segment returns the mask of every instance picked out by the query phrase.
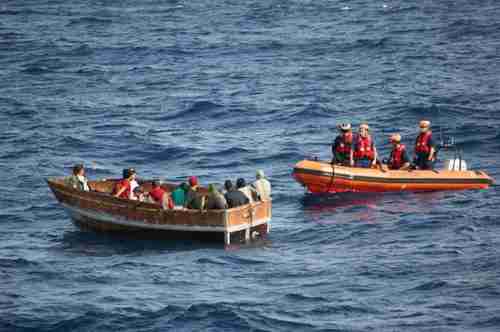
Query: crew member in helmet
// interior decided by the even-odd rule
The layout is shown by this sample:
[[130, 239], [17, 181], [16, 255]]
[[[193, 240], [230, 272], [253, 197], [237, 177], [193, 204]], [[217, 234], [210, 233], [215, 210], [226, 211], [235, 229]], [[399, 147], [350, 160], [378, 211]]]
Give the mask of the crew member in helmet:
[[405, 170], [409, 169], [410, 165], [410, 160], [409, 160], [405, 145], [401, 143], [401, 134], [394, 134], [390, 136], [390, 141], [393, 145], [392, 150], [389, 157], [388, 164], [389, 169], [396, 170]]
[[376, 166], [377, 160], [377, 151], [375, 147], [374, 141], [369, 133], [369, 127], [367, 123], [362, 123], [359, 128], [359, 135], [357, 135], [353, 141], [353, 147], [350, 154], [350, 164], [355, 167], [370, 168]]
[[337, 126], [337, 127], [341, 133], [336, 137], [332, 147], [332, 153], [333, 157], [332, 159], [332, 163], [338, 164], [346, 166], [350, 166], [350, 156], [352, 148], [353, 136], [351, 125], [350, 123], [343, 123]]
[[436, 157], [436, 146], [434, 141], [432, 137], [432, 133], [430, 127], [431, 124], [430, 121], [422, 120], [419, 125], [420, 129], [420, 133], [417, 138], [415, 143], [415, 147], [414, 156], [415, 164], [418, 169], [425, 170], [433, 169], [433, 165], [435, 161]]

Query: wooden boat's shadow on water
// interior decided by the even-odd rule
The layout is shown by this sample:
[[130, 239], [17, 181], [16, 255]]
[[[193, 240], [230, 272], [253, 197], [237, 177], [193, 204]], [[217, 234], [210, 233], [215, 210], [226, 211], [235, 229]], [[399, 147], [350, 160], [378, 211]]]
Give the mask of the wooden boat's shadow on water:
[[194, 239], [168, 239], [139, 234], [113, 233], [96, 232], [88, 230], [81, 230], [77, 228], [73, 231], [68, 231], [64, 233], [59, 245], [65, 252], [73, 254], [95, 256], [125, 255], [136, 254], [152, 254], [161, 253], [167, 251], [190, 251], [202, 249], [222, 249], [225, 247], [219, 243]]
[[225, 245], [220, 242], [214, 242], [209, 239], [197, 238], [190, 239], [185, 237], [181, 238], [166, 238], [163, 236], [153, 237], [150, 233], [146, 234], [110, 233], [81, 229], [76, 228], [74, 231], [66, 231], [61, 239], [60, 245], [64, 251], [76, 254], [83, 254], [91, 256], [126, 255], [137, 253], [149, 253], [153, 254], [168, 251], [191, 251], [203, 249], [236, 250], [270, 246], [271, 242], [267, 236], [261, 236], [253, 238], [249, 241], [245, 242], [243, 233], [235, 237], [231, 245]]

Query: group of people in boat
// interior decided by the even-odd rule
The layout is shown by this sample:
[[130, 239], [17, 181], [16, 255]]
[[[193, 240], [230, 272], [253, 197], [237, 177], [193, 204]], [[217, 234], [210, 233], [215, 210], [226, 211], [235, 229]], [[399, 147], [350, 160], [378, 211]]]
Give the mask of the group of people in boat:
[[410, 160], [406, 146], [401, 142], [403, 137], [398, 133], [392, 134], [389, 138], [392, 148], [389, 158], [383, 163], [380, 161], [374, 141], [370, 133], [370, 129], [368, 123], [362, 123], [359, 127], [358, 133], [353, 133], [352, 127], [350, 123], [346, 123], [338, 125], [340, 133], [336, 138], [332, 146], [332, 152], [333, 156], [332, 163], [344, 166], [368, 168], [379, 166], [383, 168], [387, 167], [393, 170], [402, 170], [415, 169], [428, 170], [432, 169], [435, 161], [437, 152], [436, 145], [432, 137], [431, 125], [430, 121], [422, 120], [419, 124], [420, 132], [415, 141], [415, 145], [412, 160]]
[[[136, 171], [132, 168], [122, 170], [122, 179], [116, 182], [111, 195], [119, 198], [152, 203], [160, 205], [164, 209], [193, 209], [197, 210], [214, 209], [223, 209], [232, 208], [260, 201], [266, 201], [271, 199], [271, 185], [262, 170], [257, 170], [255, 181], [248, 185], [244, 178], [238, 178], [235, 185], [231, 180], [226, 180], [223, 188], [219, 190], [215, 184], [210, 184], [207, 190], [201, 190], [197, 176], [190, 176], [187, 182], [182, 183], [170, 192], [166, 190], [159, 181], [152, 181], [150, 190], [146, 191], [144, 187], [138, 183]], [[86, 191], [90, 190], [87, 179], [85, 175], [85, 167], [81, 164], [73, 166], [73, 174], [65, 179], [67, 185], [77, 190]]]

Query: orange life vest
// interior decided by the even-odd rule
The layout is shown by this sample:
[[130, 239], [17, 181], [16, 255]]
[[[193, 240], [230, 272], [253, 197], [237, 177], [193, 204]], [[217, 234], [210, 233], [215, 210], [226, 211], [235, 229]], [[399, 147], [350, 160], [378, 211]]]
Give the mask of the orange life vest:
[[354, 152], [354, 159], [358, 160], [362, 159], [366, 159], [373, 160], [374, 158], [374, 151], [371, 136], [363, 137], [358, 135], [357, 139], [357, 143]]
[[392, 169], [400, 169], [403, 165], [403, 155], [406, 149], [405, 145], [403, 144], [399, 144], [399, 146], [394, 148], [391, 152], [389, 163], [389, 167]]
[[337, 146], [335, 152], [341, 154], [348, 154], [351, 152], [352, 142], [353, 137], [352, 132], [349, 132], [342, 135], [341, 138], [340, 142]]
[[431, 147], [429, 144], [429, 141], [432, 135], [432, 132], [428, 131], [427, 132], [419, 134], [416, 141], [415, 150], [416, 153], [430, 153]]

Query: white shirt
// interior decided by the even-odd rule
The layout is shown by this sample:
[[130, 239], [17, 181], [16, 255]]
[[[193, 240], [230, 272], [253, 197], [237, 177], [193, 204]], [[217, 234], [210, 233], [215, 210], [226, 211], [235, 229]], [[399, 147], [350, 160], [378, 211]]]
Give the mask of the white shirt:
[[247, 186], [243, 187], [238, 189], [238, 190], [244, 193], [247, 198], [248, 198], [250, 203], [253, 203], [254, 201], [253, 196], [252, 198], [252, 193], [251, 189]]
[[266, 179], [264, 177], [253, 182], [253, 186], [256, 190], [260, 197], [261, 201], [266, 201], [271, 199], [271, 187], [270, 182]]
[[89, 188], [87, 180], [85, 177], [86, 176], [77, 175], [78, 180], [82, 183], [83, 187], [84, 192], [85, 191], [89, 191]]
[[138, 199], [134, 193], [135, 188], [139, 187], [139, 185], [138, 183], [135, 179], [130, 182], [130, 189], [131, 187], [129, 199], [133, 200], [137, 200]]

